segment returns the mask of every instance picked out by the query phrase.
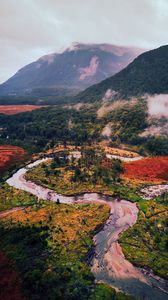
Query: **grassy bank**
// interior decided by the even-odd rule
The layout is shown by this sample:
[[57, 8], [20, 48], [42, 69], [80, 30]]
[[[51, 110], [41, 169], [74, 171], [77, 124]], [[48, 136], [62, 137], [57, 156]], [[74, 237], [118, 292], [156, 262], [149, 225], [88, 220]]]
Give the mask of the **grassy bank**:
[[37, 197], [34, 196], [28, 193], [21, 190], [16, 189], [10, 186], [6, 183], [1, 183], [0, 186], [0, 212], [3, 211], [19, 206], [26, 206], [33, 205], [37, 203]]
[[127, 199], [134, 202], [141, 199], [137, 192], [137, 188], [133, 187], [129, 184], [127, 184], [121, 180], [122, 166], [120, 160], [115, 160], [107, 159], [104, 152], [94, 153], [95, 150], [85, 150], [91, 152], [91, 158], [87, 155], [83, 156], [79, 159], [72, 158], [71, 160], [65, 158], [60, 160], [57, 156], [55, 159], [50, 159], [47, 163], [43, 163], [28, 171], [25, 176], [27, 180], [29, 180], [37, 184], [56, 191], [58, 193], [64, 195], [70, 195], [86, 193], [90, 192], [101, 193], [107, 194], [113, 196], [117, 196], [121, 198]]
[[167, 231], [168, 219], [168, 195], [164, 195], [162, 198], [158, 198], [154, 200], [142, 201], [138, 204], [140, 209], [138, 219], [135, 225], [124, 232], [120, 238], [120, 242], [122, 246], [123, 252], [127, 259], [137, 266], [151, 268], [155, 273], [164, 278], [168, 278], [168, 253], [167, 249], [168, 245]]

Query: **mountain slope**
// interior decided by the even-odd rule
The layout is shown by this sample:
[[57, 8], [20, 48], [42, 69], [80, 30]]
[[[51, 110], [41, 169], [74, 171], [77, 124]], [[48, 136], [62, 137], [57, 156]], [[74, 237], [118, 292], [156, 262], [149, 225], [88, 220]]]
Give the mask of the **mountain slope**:
[[64, 94], [64, 89], [79, 90], [84, 89], [103, 80], [108, 77], [118, 72], [131, 62], [138, 55], [143, 52], [143, 50], [131, 48], [120, 47], [108, 44], [73, 44], [72, 46], [61, 53], [55, 53], [48, 55], [42, 57], [36, 61], [22, 68], [12, 77], [0, 86], [0, 95], [5, 95], [16, 94], [16, 95], [28, 93], [43, 94], [58, 94], [58, 92]]
[[149, 51], [142, 54], [138, 57], [124, 69], [117, 74], [105, 80], [98, 84], [91, 87], [77, 95], [76, 100], [89, 102], [93, 102], [97, 100], [100, 100], [106, 95], [105, 97], [109, 98], [117, 94], [117, 97], [128, 97], [142, 95], [146, 93], [153, 94], [168, 93], [168, 45], [160, 47], [154, 50]]

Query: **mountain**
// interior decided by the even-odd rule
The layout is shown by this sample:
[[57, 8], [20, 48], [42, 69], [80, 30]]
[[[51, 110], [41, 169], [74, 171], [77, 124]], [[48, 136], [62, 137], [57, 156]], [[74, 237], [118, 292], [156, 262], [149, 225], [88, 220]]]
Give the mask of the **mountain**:
[[73, 45], [61, 53], [55, 53], [44, 56], [32, 63], [20, 69], [17, 73], [4, 83], [0, 85], [0, 95], [23, 95], [27, 94], [40, 95], [62, 95], [67, 94], [67, 88], [71, 95], [75, 92], [75, 93], [103, 80], [108, 77], [115, 74], [125, 67], [136, 57], [144, 51], [141, 49], [121, 47], [108, 44], [84, 44], [74, 43]]
[[168, 94], [168, 45], [156, 49], [144, 53], [139, 56], [131, 63], [124, 69], [115, 75], [103, 81], [102, 82], [87, 89], [76, 96], [76, 101], [93, 102], [99, 100], [108, 98], [109, 99], [113, 97], [120, 98], [125, 98], [133, 96], [141, 96], [147, 93], [150, 94]]

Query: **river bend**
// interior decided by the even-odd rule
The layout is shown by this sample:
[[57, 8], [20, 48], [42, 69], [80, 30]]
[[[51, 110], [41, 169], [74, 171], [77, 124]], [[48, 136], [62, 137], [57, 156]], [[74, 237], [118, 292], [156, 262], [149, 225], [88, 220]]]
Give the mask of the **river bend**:
[[20, 169], [10, 178], [6, 181], [9, 185], [28, 192], [36, 196], [40, 199], [55, 201], [59, 198], [61, 203], [71, 204], [83, 202], [95, 201], [101, 203], [107, 203], [110, 207], [110, 214], [109, 218], [100, 232], [94, 237], [95, 253], [91, 265], [91, 269], [97, 281], [104, 282], [114, 287], [118, 290], [121, 290], [138, 298], [138, 299], [149, 300], [168, 300], [168, 289], [167, 282], [157, 276], [152, 276], [146, 272], [135, 267], [125, 258], [120, 245], [118, 242], [120, 234], [136, 223], [138, 212], [137, 204], [124, 200], [115, 200], [108, 196], [104, 196], [96, 193], [86, 193], [82, 195], [74, 196], [70, 197], [61, 195], [50, 189], [38, 185], [25, 179], [25, 175], [27, 171], [41, 163], [50, 159], [46, 157], [47, 158], [40, 159]]

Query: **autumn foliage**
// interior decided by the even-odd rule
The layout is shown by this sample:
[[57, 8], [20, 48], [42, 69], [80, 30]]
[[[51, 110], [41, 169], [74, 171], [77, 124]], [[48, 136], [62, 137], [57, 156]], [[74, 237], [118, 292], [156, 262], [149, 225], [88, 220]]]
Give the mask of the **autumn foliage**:
[[28, 105], [0, 105], [0, 114], [11, 115], [17, 114], [18, 113], [32, 111], [36, 109], [39, 109], [45, 106]]
[[22, 148], [16, 146], [8, 145], [4, 145], [0, 146], [0, 174], [1, 174], [8, 168], [16, 163], [18, 163], [18, 161], [22, 161], [23, 160], [26, 153]]
[[168, 181], [168, 157], [164, 156], [159, 156], [161, 157], [157, 157], [145, 158], [141, 160], [131, 162], [127, 162], [123, 163], [124, 171], [124, 175], [122, 176], [126, 179], [141, 181], [151, 182], [156, 183], [160, 183], [166, 181]]

